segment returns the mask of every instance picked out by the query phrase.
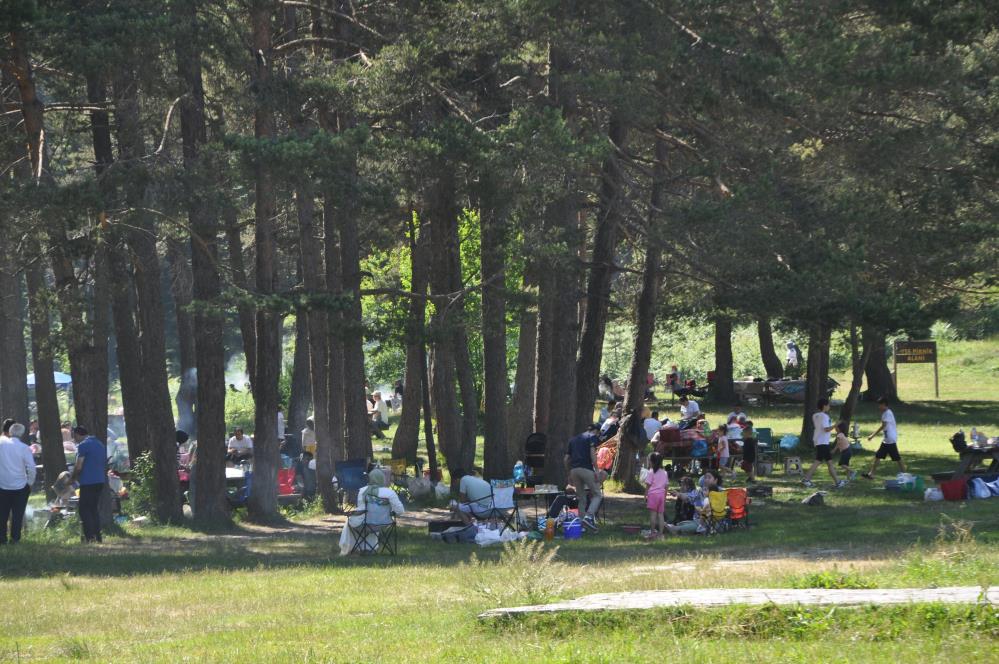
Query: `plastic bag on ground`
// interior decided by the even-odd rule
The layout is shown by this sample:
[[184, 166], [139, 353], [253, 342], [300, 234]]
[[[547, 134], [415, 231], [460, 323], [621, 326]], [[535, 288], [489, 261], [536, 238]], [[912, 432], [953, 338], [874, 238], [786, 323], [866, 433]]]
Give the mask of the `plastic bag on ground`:
[[437, 499], [441, 500], [445, 500], [450, 497], [450, 489], [441, 479], [434, 488]]
[[924, 492], [924, 501], [940, 501], [945, 500], [942, 491], [938, 488], [927, 488]]

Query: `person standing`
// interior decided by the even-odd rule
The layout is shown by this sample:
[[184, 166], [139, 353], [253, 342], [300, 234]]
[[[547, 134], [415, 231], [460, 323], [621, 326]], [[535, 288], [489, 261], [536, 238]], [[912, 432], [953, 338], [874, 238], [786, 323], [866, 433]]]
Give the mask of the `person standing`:
[[71, 479], [78, 482], [80, 487], [78, 511], [83, 531], [83, 542], [102, 542], [99, 512], [99, 499], [106, 483], [106, 467], [107, 459], [105, 447], [100, 440], [90, 434], [85, 427], [79, 425], [73, 428], [72, 433], [77, 446], [77, 458]]
[[655, 539], [663, 535], [665, 531], [664, 509], [666, 492], [668, 487], [668, 474], [662, 467], [663, 458], [661, 454], [654, 452], [649, 455], [647, 462], [648, 472], [643, 481], [647, 485], [646, 496], [647, 507], [650, 517], [650, 528], [649, 539]]
[[742, 458], [741, 467], [747, 474], [747, 482], [752, 483], [756, 481], [757, 440], [753, 435], [754, 430], [752, 421], [746, 421], [746, 427], [741, 430], [742, 440]]
[[802, 483], [806, 487], [814, 486], [811, 479], [819, 465], [825, 462], [837, 489], [845, 486], [846, 482], [838, 479], [832, 459], [830, 434], [835, 428], [828, 413], [830, 404], [828, 398], [820, 398], [817, 403], [818, 410], [812, 415], [813, 433], [813, 440], [815, 451], [815, 459], [812, 465], [806, 473]]
[[5, 434], [0, 439], [0, 545], [8, 543], [8, 521], [10, 525], [9, 542], [15, 543], [20, 542], [23, 519], [29, 495], [36, 476], [35, 462], [28, 446], [19, 440], [24, 434], [24, 426], [19, 423], [12, 423]]
[[883, 440], [875, 455], [871, 469], [862, 476], [868, 479], [872, 479], [880, 461], [888, 457], [897, 463], [901, 472], [906, 472], [906, 467], [898, 451], [898, 435], [895, 417], [889, 406], [887, 398], [883, 397], [878, 400], [879, 409], [881, 413], [881, 423], [877, 430], [867, 437], [870, 442], [877, 434], [883, 432]]
[[592, 423], [586, 431], [570, 439], [564, 459], [569, 481], [575, 489], [579, 504], [579, 512], [582, 516], [582, 524], [593, 532], [597, 530], [595, 519], [603, 495], [594, 470], [596, 463], [596, 448], [599, 444], [598, 427]]

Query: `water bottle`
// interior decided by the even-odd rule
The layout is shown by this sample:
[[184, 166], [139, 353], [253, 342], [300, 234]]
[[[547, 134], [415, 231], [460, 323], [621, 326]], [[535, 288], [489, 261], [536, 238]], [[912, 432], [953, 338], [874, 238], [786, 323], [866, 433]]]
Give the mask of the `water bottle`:
[[972, 445], [977, 446], [978, 442], [978, 435], [976, 427], [972, 426], [970, 436], [970, 441]]

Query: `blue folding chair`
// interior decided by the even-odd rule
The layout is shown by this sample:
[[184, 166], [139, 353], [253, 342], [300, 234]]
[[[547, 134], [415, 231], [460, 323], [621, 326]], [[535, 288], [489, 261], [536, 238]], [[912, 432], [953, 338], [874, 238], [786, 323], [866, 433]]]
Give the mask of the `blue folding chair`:
[[369, 463], [367, 458], [340, 461], [336, 463], [334, 473], [338, 486], [339, 501], [342, 505], [348, 496], [355, 496], [360, 489], [368, 484], [367, 471]]

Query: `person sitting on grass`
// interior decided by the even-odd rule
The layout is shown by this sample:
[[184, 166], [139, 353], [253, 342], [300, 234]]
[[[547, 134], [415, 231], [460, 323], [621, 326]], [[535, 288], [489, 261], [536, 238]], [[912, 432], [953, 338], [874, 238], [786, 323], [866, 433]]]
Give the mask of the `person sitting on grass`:
[[841, 475], [845, 476], [851, 481], [856, 478], [857, 472], [850, 469], [850, 463], [852, 456], [852, 452], [851, 443], [847, 435], [849, 428], [849, 422], [841, 421], [836, 426], [837, 432], [833, 451], [840, 454], [838, 465], [838, 470]]
[[752, 483], [756, 481], [757, 440], [753, 436], [753, 422], [747, 421], [746, 426], [742, 431], [742, 449], [743, 459], [740, 467], [747, 473], [747, 482]]
[[699, 533], [707, 532], [701, 517], [701, 511], [707, 503], [706, 495], [700, 490], [695, 487], [693, 478], [687, 476], [681, 479], [681, 489], [677, 496], [677, 502], [690, 506], [687, 512], [691, 518], [671, 524], [665, 524], [666, 529], [670, 534]]
[[665, 526], [664, 513], [666, 492], [669, 484], [667, 472], [662, 468], [663, 456], [657, 452], [653, 452], [648, 456], [647, 463], [648, 472], [643, 481], [647, 485], [646, 496], [646, 502], [650, 517], [650, 530], [648, 538], [653, 539], [660, 537], [664, 532]]
[[459, 500], [454, 509], [454, 516], [459, 519], [466, 525], [470, 525], [473, 521], [474, 517], [480, 514], [485, 514], [492, 509], [491, 499], [492, 489], [490, 484], [473, 472], [467, 473], [462, 469], [456, 469], [452, 475], [459, 477]]
[[835, 428], [828, 413], [830, 405], [828, 398], [820, 398], [817, 402], [817, 411], [812, 415], [813, 433], [813, 440], [815, 452], [815, 459], [802, 480], [802, 484], [807, 487], [814, 487], [811, 479], [820, 464], [825, 462], [834, 483], [834, 488], [842, 488], [847, 483], [838, 479], [832, 459], [832, 452], [830, 442], [830, 434]]
[[898, 439], [897, 427], [894, 415], [890, 408], [887, 398], [883, 397], [878, 400], [879, 408], [881, 412], [881, 423], [877, 430], [867, 437], [871, 441], [877, 434], [883, 432], [883, 440], [875, 455], [871, 469], [862, 476], [868, 479], [872, 479], [880, 461], [888, 457], [897, 463], [901, 473], [906, 471], [906, 466], [900, 456], [897, 443]]

